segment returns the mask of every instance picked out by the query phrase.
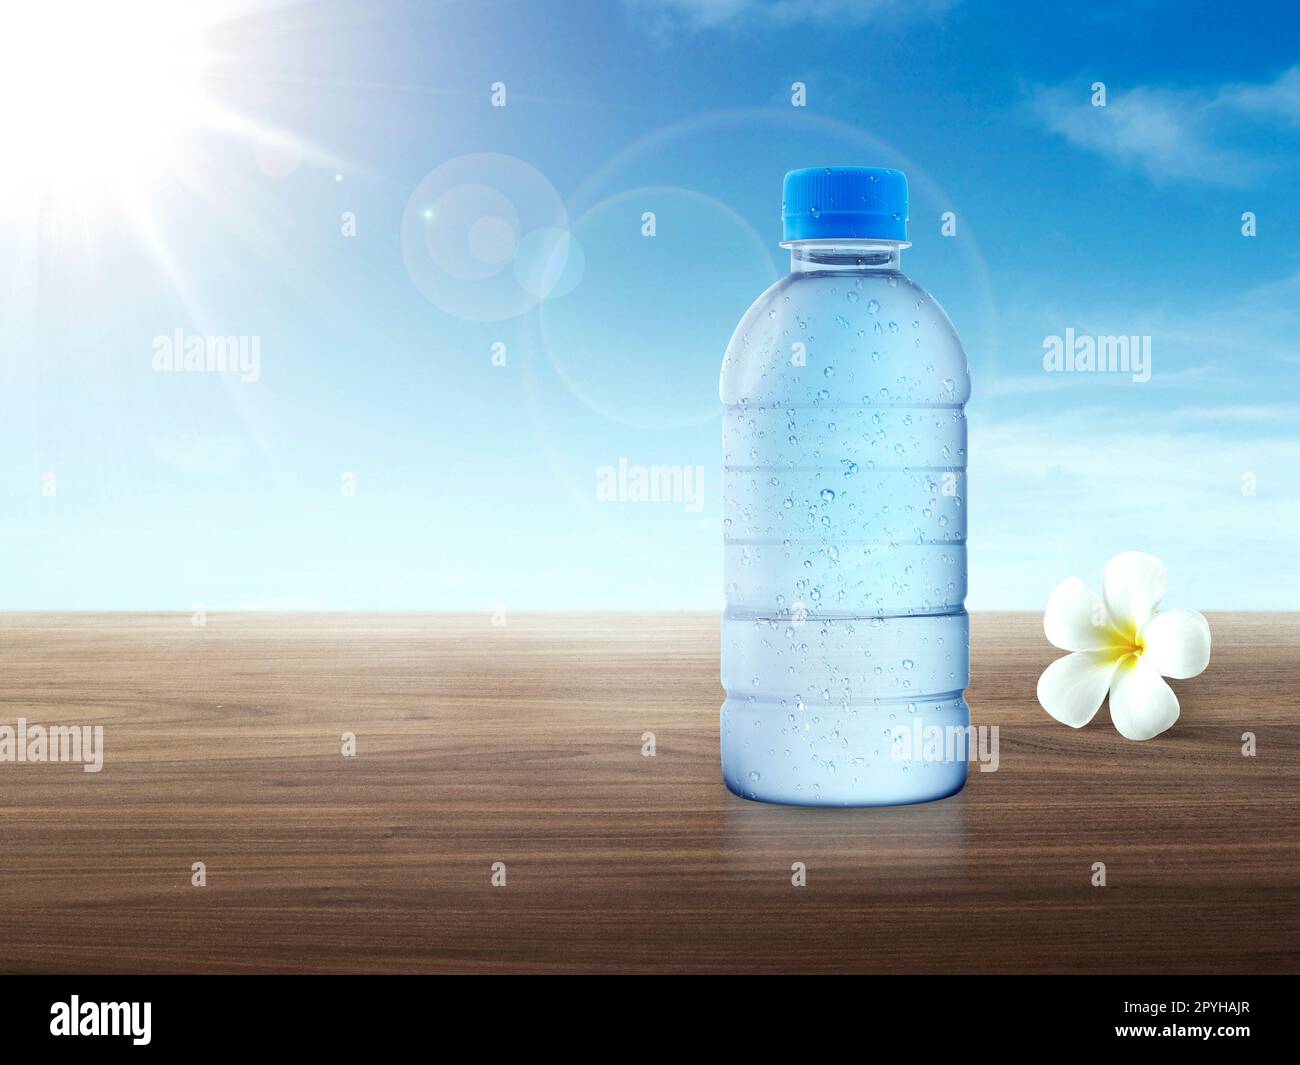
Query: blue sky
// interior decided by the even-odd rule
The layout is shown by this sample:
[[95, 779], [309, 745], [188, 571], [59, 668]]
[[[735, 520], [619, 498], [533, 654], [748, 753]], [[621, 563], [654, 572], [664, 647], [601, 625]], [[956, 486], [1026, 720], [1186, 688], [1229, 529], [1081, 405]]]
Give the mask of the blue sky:
[[[0, 541], [5, 609], [371, 609], [375, 610], [714, 609], [722, 605], [718, 369], [731, 329], [754, 297], [787, 268], [779, 240], [780, 177], [792, 166], [856, 163], [898, 167], [912, 180], [912, 244], [903, 267], [948, 308], [971, 358], [970, 607], [1040, 609], [1057, 581], [1075, 573], [1096, 584], [1111, 554], [1140, 548], [1166, 559], [1172, 603], [1204, 609], [1295, 609], [1300, 585], [1293, 549], [1300, 517], [1300, 15], [1242, 4], [1225, 27], [1221, 4], [1098, 4], [1047, 13], [1037, 4], [632, 0], [626, 3], [221, 3], [203, 32], [202, 93], [226, 119], [169, 117], [167, 147], [124, 195], [101, 180], [89, 192], [8, 197], [0, 217], [11, 254], [0, 269]], [[518, 265], [473, 283], [446, 282], [446, 246], [495, 239], [490, 227], [464, 236], [465, 215], [504, 201], [523, 227], [568, 233], [569, 271], [544, 300], [529, 297]], [[1152, 378], [1043, 372], [1043, 339], [1065, 332], [1151, 336]], [[619, 463], [703, 467], [705, 506], [600, 502], [596, 470]], [[154, 370], [153, 344], [176, 332], [258, 339], [259, 379]], [[956, 212], [957, 236], [940, 236], [942, 212]], [[794, 81], [807, 85], [807, 107], [790, 106]], [[655, 238], [640, 235], [643, 212], [656, 214]], [[1093, 82], [1106, 84], [1106, 107], [1091, 106]], [[1257, 216], [1257, 236], [1241, 235], [1246, 211]]]

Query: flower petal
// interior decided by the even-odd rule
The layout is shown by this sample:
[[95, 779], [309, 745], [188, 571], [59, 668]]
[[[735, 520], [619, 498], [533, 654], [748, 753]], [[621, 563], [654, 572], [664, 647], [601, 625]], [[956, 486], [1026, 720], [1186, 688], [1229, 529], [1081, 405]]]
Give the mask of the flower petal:
[[1106, 695], [1117, 661], [1116, 655], [1109, 651], [1084, 651], [1070, 654], [1051, 663], [1039, 678], [1037, 692], [1040, 704], [1055, 719], [1073, 728], [1079, 728], [1087, 724], [1096, 713]]
[[1181, 679], [1197, 676], [1207, 667], [1210, 658], [1211, 638], [1207, 620], [1198, 612], [1190, 609], [1176, 608], [1155, 613], [1141, 631], [1145, 660], [1163, 676]]
[[1100, 597], [1090, 590], [1082, 580], [1076, 577], [1070, 577], [1061, 582], [1051, 594], [1044, 616], [1044, 631], [1047, 638], [1054, 646], [1067, 651], [1085, 651], [1105, 648], [1117, 642], [1117, 634], [1110, 626], [1105, 606]]
[[1113, 557], [1106, 566], [1103, 581], [1103, 595], [1112, 623], [1127, 635], [1134, 635], [1143, 627], [1155, 611], [1166, 590], [1166, 571], [1164, 565], [1158, 558], [1144, 553], [1130, 551]]
[[1129, 740], [1143, 740], [1151, 738], [1170, 728], [1179, 717], [1179, 704], [1176, 696], [1154, 667], [1146, 661], [1146, 657], [1133, 655], [1123, 659], [1115, 671], [1110, 692], [1110, 711], [1112, 720], [1117, 730]]

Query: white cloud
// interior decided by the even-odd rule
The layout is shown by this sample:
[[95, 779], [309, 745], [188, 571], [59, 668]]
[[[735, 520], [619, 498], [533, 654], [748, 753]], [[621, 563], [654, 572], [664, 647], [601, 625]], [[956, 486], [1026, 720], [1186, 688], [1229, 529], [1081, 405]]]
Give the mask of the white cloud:
[[1232, 405], [1183, 407], [1173, 411], [1171, 417], [1188, 421], [1198, 420], [1233, 423], [1252, 422], [1282, 423], [1291, 428], [1300, 425], [1300, 404], [1233, 404]]
[[1227, 87], [1222, 94], [1222, 100], [1226, 105], [1247, 112], [1254, 113], [1268, 119], [1283, 119], [1300, 125], [1300, 67], [1293, 67], [1271, 83], [1260, 85], [1239, 85]]
[[659, 36], [670, 36], [676, 33], [738, 28], [763, 23], [789, 26], [804, 23], [834, 21], [847, 24], [909, 22], [943, 13], [955, 5], [956, 0], [624, 0], [629, 14]]
[[[1045, 306], [1036, 303], [1012, 305], [1003, 312], [1005, 335], [1017, 339], [1007, 347], [1002, 362], [977, 383], [976, 398], [999, 399], [1040, 395], [1062, 400], [1070, 393], [1096, 398], [1116, 396], [1115, 389], [1132, 395], [1185, 392], [1255, 406], [1261, 394], [1273, 402], [1300, 397], [1300, 380], [1289, 367], [1300, 363], [1300, 271], [1243, 289], [1226, 288], [1217, 299], [1156, 304], [1139, 303], [1104, 306], [1078, 302]], [[1059, 335], [1067, 325], [1078, 334], [1152, 336], [1151, 380], [1135, 385], [1126, 373], [1049, 373], [1042, 370], [1041, 336]]]
[[1234, 434], [1225, 434], [1223, 425], [1183, 411], [1137, 418], [1130, 412], [1100, 406], [1071, 412], [971, 421], [970, 606], [975, 609], [1041, 609], [1056, 582], [1072, 574], [1096, 582], [1107, 558], [1123, 550], [1140, 549], [1160, 556], [1170, 567], [1172, 600], [1201, 609], [1293, 609], [1300, 594], [1300, 571], [1294, 564], [1294, 544], [1284, 531], [1300, 527], [1300, 481], [1293, 457], [1300, 453], [1300, 430], [1292, 420], [1282, 433], [1237, 411]]
[[1216, 144], [1211, 105], [1186, 94], [1145, 87], [1111, 95], [1106, 107], [1092, 107], [1085, 87], [1040, 89], [1030, 102], [1032, 113], [1047, 129], [1118, 164], [1142, 170], [1155, 179], [1190, 178], [1218, 184], [1244, 184], [1250, 177], [1253, 166], [1247, 158]]
[[1300, 525], [1300, 380], [1286, 365], [1300, 338], [1300, 273], [1197, 304], [1097, 308], [1076, 316], [1058, 307], [1025, 317], [1018, 333], [1031, 335], [1043, 320], [1074, 321], [1082, 331], [1112, 332], [1119, 321], [1153, 337], [1153, 375], [1149, 384], [1133, 385], [1125, 375], [1028, 374], [987, 380], [976, 375], [975, 402], [970, 409], [970, 606], [974, 609], [1042, 609], [1054, 585], [1073, 574], [1095, 584], [1108, 557], [1123, 550], [1144, 550], [1164, 558], [1170, 569], [1171, 601], [1201, 609], [1293, 609], [1300, 596], [1300, 567], [1295, 566], [1293, 530]]
[[1240, 377], [1257, 384], [1267, 375], [1276, 376], [1281, 366], [1295, 363], [1300, 355], [1300, 273], [1294, 273], [1278, 280], [1254, 286], [1240, 292], [1225, 291], [1223, 298], [1203, 307], [1166, 311], [1141, 331], [1160, 335], [1163, 343], [1211, 364], [1221, 375]]
[[1035, 88], [1028, 101], [1030, 114], [1045, 128], [1117, 164], [1141, 170], [1157, 181], [1184, 179], [1228, 186], [1243, 185], [1257, 178], [1269, 162], [1256, 149], [1261, 139], [1254, 139], [1251, 147], [1243, 147], [1242, 124], [1254, 121], [1274, 127], [1300, 127], [1300, 67], [1292, 67], [1269, 83], [1224, 85], [1216, 90], [1110, 86], [1105, 107], [1093, 107], [1089, 82], [1082, 78], [1078, 85]]
[[[1076, 391], [1084, 384], [1107, 388], [1131, 389], [1135, 386], [1129, 373], [1050, 373], [1040, 370], [1028, 375], [1000, 375], [981, 385], [979, 391], [981, 396], [1000, 398]], [[1215, 368], [1207, 363], [1166, 372], [1161, 370], [1157, 361], [1150, 378], [1139, 385], [1144, 390], [1166, 388], [1199, 388], [1212, 391], [1222, 384], [1213, 379]], [[1034, 352], [1035, 357], [1039, 357], [1042, 352]]]

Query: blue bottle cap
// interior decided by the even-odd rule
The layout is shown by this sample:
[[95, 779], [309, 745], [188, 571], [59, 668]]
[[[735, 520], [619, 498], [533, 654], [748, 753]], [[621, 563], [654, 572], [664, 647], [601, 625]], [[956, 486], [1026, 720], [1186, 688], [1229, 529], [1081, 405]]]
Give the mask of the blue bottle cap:
[[788, 172], [784, 178], [782, 211], [783, 241], [842, 238], [905, 241], [908, 215], [908, 193], [906, 176], [900, 171], [874, 167], [841, 166], [799, 169]]

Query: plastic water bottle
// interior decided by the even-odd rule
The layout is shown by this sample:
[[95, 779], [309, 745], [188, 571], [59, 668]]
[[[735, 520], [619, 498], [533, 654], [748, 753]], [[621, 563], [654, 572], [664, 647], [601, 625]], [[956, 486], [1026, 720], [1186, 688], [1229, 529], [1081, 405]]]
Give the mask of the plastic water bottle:
[[962, 695], [969, 681], [969, 628], [966, 610], [966, 496], [968, 364], [954, 328], [938, 302], [899, 270], [908, 216], [907, 178], [896, 170], [859, 167], [792, 170], [785, 178], [782, 217], [792, 272], [762, 294], [743, 317], [727, 349], [720, 376], [724, 421], [724, 537], [726, 608], [722, 630], [721, 756], [724, 781], [736, 795], [769, 802], [833, 806], [902, 804], [945, 797], [961, 789], [967, 776], [969, 709]]

